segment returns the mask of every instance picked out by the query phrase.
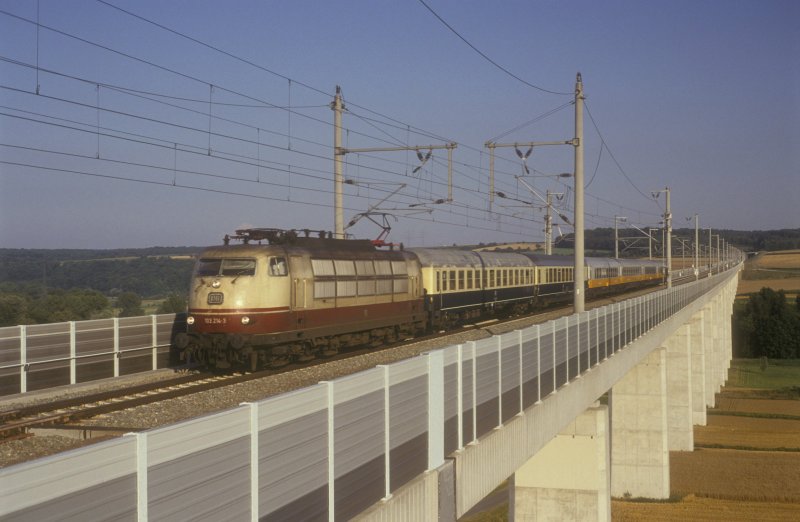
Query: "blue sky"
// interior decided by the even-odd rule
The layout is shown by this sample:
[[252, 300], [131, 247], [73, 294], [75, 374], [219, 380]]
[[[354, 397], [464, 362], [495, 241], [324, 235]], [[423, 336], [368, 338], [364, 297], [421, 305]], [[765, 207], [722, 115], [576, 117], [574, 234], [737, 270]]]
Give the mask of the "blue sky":
[[[572, 96], [542, 92], [503, 73], [451, 32], [420, 1], [220, 1], [40, 0], [36, 1], [0, 1], [0, 246], [27, 248], [103, 248], [216, 244], [224, 234], [244, 226], [332, 229], [333, 114], [329, 107], [336, 84], [343, 87], [346, 148], [432, 145], [455, 141], [452, 204], [430, 204], [447, 196], [447, 154], [441, 149], [418, 171], [415, 151], [346, 155], [345, 177], [356, 182], [345, 187], [345, 222], [397, 190], [379, 209], [392, 215], [390, 240], [419, 245], [543, 239], [543, 210], [510, 199], [489, 201], [488, 139], [511, 143], [571, 139], [574, 135]], [[617, 214], [642, 228], [658, 224], [663, 198], [651, 199], [651, 191], [670, 186], [676, 228], [697, 211], [702, 227], [742, 229], [800, 228], [800, 3], [793, 1], [525, 1], [493, 2], [425, 0], [428, 5], [473, 46], [518, 77], [545, 90], [572, 93], [577, 71], [583, 76], [588, 111], [585, 115], [586, 228], [611, 227]], [[566, 192], [560, 211], [571, 215], [572, 179], [552, 176], [573, 170], [572, 147], [537, 147], [527, 162], [532, 175], [526, 179], [539, 192]], [[513, 148], [497, 149], [495, 189], [524, 202], [539, 202], [515, 177], [523, 172]], [[142, 17], [260, 66], [256, 68], [130, 15]], [[381, 230], [365, 219], [348, 231], [361, 238], [375, 238]], [[508, 131], [560, 107], [555, 113], [514, 131]]]

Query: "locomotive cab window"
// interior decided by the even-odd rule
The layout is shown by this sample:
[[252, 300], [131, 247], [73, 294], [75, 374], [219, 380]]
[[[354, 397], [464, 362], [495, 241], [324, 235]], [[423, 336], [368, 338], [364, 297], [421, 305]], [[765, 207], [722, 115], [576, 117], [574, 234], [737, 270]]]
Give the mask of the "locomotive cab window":
[[253, 259], [218, 259], [208, 258], [199, 260], [197, 268], [197, 276], [251, 276], [255, 274], [256, 266], [256, 261]]
[[288, 274], [286, 260], [284, 257], [270, 257], [269, 260], [269, 271], [270, 275], [275, 276], [285, 276]]

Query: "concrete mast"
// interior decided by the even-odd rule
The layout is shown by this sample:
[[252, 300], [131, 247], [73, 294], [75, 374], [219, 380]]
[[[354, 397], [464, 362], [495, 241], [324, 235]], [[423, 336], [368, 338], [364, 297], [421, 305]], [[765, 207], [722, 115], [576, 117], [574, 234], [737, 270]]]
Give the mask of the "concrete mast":
[[341, 92], [341, 88], [337, 84], [335, 97], [331, 107], [334, 112], [334, 221], [334, 237], [338, 239], [344, 239], [343, 196], [343, 157], [344, 153], [342, 149], [342, 114], [344, 107]]
[[575, 125], [574, 172], [575, 185], [574, 206], [574, 302], [573, 313], [580, 313], [584, 311], [585, 298], [584, 292], [584, 167], [583, 124], [583, 105], [584, 99], [581, 73], [577, 73], [575, 89]]
[[666, 231], [666, 264], [667, 288], [672, 288], [672, 262], [671, 243], [672, 227], [671, 223], [672, 219], [670, 198], [671, 192], [669, 188], [665, 186], [666, 198], [665, 223]]

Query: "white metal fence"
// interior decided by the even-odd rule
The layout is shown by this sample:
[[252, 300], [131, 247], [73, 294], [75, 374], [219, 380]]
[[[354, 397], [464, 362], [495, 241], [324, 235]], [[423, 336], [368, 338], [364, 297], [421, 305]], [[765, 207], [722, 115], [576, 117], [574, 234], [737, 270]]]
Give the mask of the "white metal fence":
[[735, 271], [488, 339], [448, 347], [424, 355], [207, 416], [143, 432], [0, 470], [0, 487], [5, 499], [0, 505], [0, 520], [99, 520], [103, 519], [206, 520], [345, 520], [353, 517], [422, 473], [442, 466], [445, 456], [477, 439], [604, 360], [702, 295], [729, 280]]
[[[169, 367], [175, 357], [170, 352], [172, 338], [176, 332], [186, 330], [185, 314], [164, 314], [124, 318], [116, 318], [35, 325], [0, 327], [0, 396], [22, 393], [63, 385], [72, 384]], [[677, 280], [693, 276], [693, 270], [673, 271], [673, 279]]]
[[0, 395], [20, 393], [67, 384], [71, 384], [167, 367], [170, 362], [170, 346], [174, 333], [185, 328], [185, 314], [164, 314], [137, 317], [117, 318], [35, 325], [25, 325], [0, 328]]

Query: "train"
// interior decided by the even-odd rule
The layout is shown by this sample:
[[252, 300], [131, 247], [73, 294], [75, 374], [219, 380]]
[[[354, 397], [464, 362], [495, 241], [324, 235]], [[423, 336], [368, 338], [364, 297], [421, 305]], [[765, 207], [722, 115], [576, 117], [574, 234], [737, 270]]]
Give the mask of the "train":
[[[573, 294], [573, 257], [523, 252], [495, 252], [442, 248], [379, 247], [372, 240], [334, 239], [330, 233], [250, 227], [225, 236], [222, 245], [204, 249], [197, 258], [190, 283], [186, 331], [177, 334], [175, 342], [183, 360], [211, 368], [240, 368], [245, 369], [274, 368], [336, 354], [344, 348], [356, 346], [377, 346], [494, 317], [520, 314], [555, 303], [571, 301]], [[585, 257], [585, 290], [587, 298], [665, 282], [664, 266], [659, 261]]]

